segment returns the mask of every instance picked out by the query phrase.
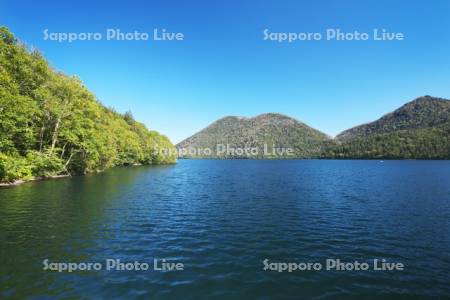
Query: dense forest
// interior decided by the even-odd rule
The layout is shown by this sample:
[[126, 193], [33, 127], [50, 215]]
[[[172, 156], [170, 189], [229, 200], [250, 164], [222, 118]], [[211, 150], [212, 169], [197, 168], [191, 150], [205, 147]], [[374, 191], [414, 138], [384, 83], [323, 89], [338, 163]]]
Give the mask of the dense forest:
[[[297, 158], [306, 158], [317, 157], [320, 155], [323, 143], [330, 139], [327, 135], [310, 127], [303, 123], [282, 114], [269, 113], [250, 118], [231, 116], [225, 117], [218, 120], [199, 132], [176, 145], [181, 156], [186, 158], [201, 157], [228, 158], [293, 158], [286, 154], [279, 154], [273, 155], [273, 144], [277, 148], [289, 148], [293, 150], [293, 156]], [[259, 149], [253, 153], [249, 152], [242, 155], [235, 155], [230, 151], [225, 151], [217, 150], [217, 145], [230, 145], [231, 148], [240, 149], [248, 148]], [[211, 155], [204, 155], [204, 153], [189, 153], [191, 149], [212, 149]], [[263, 152], [266, 145], [269, 154]]]
[[150, 131], [142, 124], [134, 120], [131, 113], [120, 114], [102, 105], [78, 78], [68, 76], [52, 69], [39, 52], [29, 51], [27, 47], [19, 42], [7, 28], [1, 26], [0, 31], [0, 182], [13, 182], [19, 179], [27, 180], [35, 178], [84, 173], [99, 171], [115, 166], [143, 164], [156, 164], [173, 163], [176, 159], [176, 150], [167, 138], [154, 131]]
[[[331, 138], [320, 132], [294, 119], [278, 114], [265, 114], [254, 118], [228, 117], [219, 120], [177, 145], [181, 153], [192, 148], [210, 148], [214, 149], [216, 144], [229, 144], [234, 148], [256, 147], [260, 149], [266, 144], [295, 149], [293, 156], [272, 156], [248, 155], [238, 158], [308, 158], [341, 159], [450, 159], [450, 101], [442, 98], [423, 96], [405, 104], [405, 105], [373, 122], [357, 126], [344, 131], [335, 138]], [[226, 155], [220, 156], [213, 153], [209, 157], [234, 158]], [[203, 155], [189, 155], [185, 157], [208, 157]]]
[[440, 126], [411, 130], [401, 130], [393, 132], [370, 135], [363, 137], [358, 137], [350, 140], [344, 141], [335, 140], [330, 142], [324, 147], [323, 158], [340, 158], [363, 159], [450, 159], [450, 123], [446, 123]]
[[373, 122], [354, 127], [339, 134], [334, 140], [327, 143], [324, 147], [323, 157], [329, 158], [386, 159], [450, 159], [450, 100], [428, 96], [423, 96], [405, 104], [405, 105]]

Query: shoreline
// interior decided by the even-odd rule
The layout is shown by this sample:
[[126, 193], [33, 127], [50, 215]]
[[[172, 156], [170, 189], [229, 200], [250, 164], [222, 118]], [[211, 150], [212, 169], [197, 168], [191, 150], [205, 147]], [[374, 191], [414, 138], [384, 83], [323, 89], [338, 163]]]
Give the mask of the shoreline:
[[324, 158], [326, 157], [321, 158], [317, 157], [303, 158], [299, 157], [287, 158], [270, 158], [248, 157], [231, 158], [209, 157], [179, 157], [176, 159], [183, 160], [259, 160], [263, 161], [284, 160], [288, 161], [291, 160], [349, 160], [356, 161], [360, 160], [375, 161], [379, 160], [380, 161], [450, 161], [450, 159], [446, 158], [383, 158], [385, 157], [377, 158]]
[[[382, 162], [387, 161], [450, 161], [450, 159], [444, 159], [440, 158], [430, 159], [398, 158], [226, 158], [208, 157], [210, 158], [202, 157], [178, 157], [177, 160], [217, 160], [221, 161], [228, 160], [251, 160], [270, 161], [274, 161], [279, 160], [279, 161], [302, 160], [320, 160], [341, 161], [345, 160], [354, 161], [378, 161]], [[87, 174], [71, 175], [70, 174], [64, 175], [58, 175], [46, 177], [40, 177], [27, 180], [21, 179], [13, 181], [15, 182], [4, 183], [0, 182], [0, 189], [4, 188], [8, 188], [18, 186], [27, 183], [50, 180], [55, 179], [59, 179], [68, 178], [76, 176], [84, 176], [90, 174], [101, 173], [110, 169], [107, 170], [85, 173]], [[177, 164], [176, 163], [160, 164], [152, 164], [148, 165], [142, 164], [135, 164], [124, 166], [116, 166], [109, 169], [120, 167], [132, 167], [149, 166], [166, 165], [170, 165]]]
[[158, 164], [145, 164], [137, 163], [129, 165], [123, 166], [117, 166], [100, 171], [89, 172], [85, 174], [73, 175], [68, 174], [62, 175], [58, 175], [46, 177], [39, 177], [31, 179], [26, 180], [22, 179], [16, 180], [12, 182], [0, 182], [0, 189], [5, 188], [9, 188], [21, 185], [25, 183], [29, 183], [34, 182], [50, 180], [55, 179], [60, 179], [73, 177], [78, 176], [84, 176], [90, 174], [92, 174], [101, 173], [110, 169], [111, 169], [119, 167], [135, 167], [146, 166], [167, 165], [172, 165], [177, 163], [175, 161], [174, 163]]
[[53, 179], [59, 179], [73, 177], [73, 176], [68, 174], [66, 175], [58, 175], [46, 177], [40, 177], [26, 180], [22, 179], [16, 180], [12, 182], [6, 183], [0, 183], [0, 188], [5, 188], [17, 186], [22, 184], [32, 182], [43, 181]]

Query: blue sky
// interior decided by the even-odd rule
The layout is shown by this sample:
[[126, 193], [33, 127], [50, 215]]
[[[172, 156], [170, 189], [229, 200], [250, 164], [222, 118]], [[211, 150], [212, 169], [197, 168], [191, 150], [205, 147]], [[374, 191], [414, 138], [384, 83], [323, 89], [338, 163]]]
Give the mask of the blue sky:
[[[0, 24], [8, 26], [23, 42], [40, 50], [53, 67], [66, 73], [78, 75], [103, 104], [113, 107], [119, 112], [132, 111], [136, 119], [165, 134], [174, 142], [178, 142], [225, 115], [253, 116], [267, 112], [279, 112], [296, 118], [332, 136], [347, 128], [376, 119], [382, 115], [421, 95], [431, 95], [450, 98], [450, 1], [293, 1], [101, 1], [43, 1], [3, 0], [0, 4]], [[263, 40], [263, 32], [266, 28], [273, 32], [323, 32], [328, 28], [339, 28], [346, 32], [358, 31], [371, 33], [375, 28], [404, 33], [406, 37], [404, 41], [306, 41], [287, 43]], [[184, 33], [184, 41], [77, 41], [70, 43], [44, 40], [43, 29], [53, 32], [104, 32], [108, 28], [117, 28], [124, 32], [130, 31], [151, 32], [155, 28]]]

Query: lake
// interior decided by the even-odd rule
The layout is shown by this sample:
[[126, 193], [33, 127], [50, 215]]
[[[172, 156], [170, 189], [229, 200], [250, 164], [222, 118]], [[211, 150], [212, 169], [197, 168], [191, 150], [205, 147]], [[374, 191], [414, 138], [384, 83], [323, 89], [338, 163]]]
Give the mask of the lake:
[[[116, 168], [100, 174], [30, 183], [0, 190], [0, 284], [0, 298], [51, 297], [77, 298], [178, 299], [226, 298], [359, 299], [363, 297], [385, 299], [450, 297], [450, 161], [275, 160], [180, 160], [177, 165], [122, 168]], [[52, 263], [100, 263], [100, 270], [77, 270], [72, 272], [43, 269], [45, 259]], [[149, 264], [150, 270], [106, 270], [107, 259]], [[326, 270], [326, 262], [339, 259], [349, 268], [355, 261], [369, 265], [369, 270]], [[371, 267], [375, 259], [392, 264], [403, 264], [403, 270], [375, 270]], [[183, 264], [183, 270], [154, 270], [155, 258], [161, 268], [163, 261]], [[322, 266], [322, 270], [281, 270], [285, 263], [300, 268], [308, 263]]]

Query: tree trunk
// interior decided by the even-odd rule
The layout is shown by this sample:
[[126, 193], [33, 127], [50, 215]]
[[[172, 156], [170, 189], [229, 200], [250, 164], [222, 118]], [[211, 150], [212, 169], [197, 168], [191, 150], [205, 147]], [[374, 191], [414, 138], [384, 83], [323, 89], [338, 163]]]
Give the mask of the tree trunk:
[[60, 159], [62, 159], [65, 153], [66, 145], [67, 147], [68, 142], [66, 142], [63, 147], [60, 157]]
[[75, 153], [76, 152], [72, 152], [69, 157], [64, 166], [65, 171], [69, 174], [68, 170], [67, 169], [68, 166], [71, 160]]
[[52, 138], [52, 143], [50, 151], [50, 153], [51, 155], [56, 145], [57, 140], [58, 136], [59, 125], [60, 125], [61, 120], [62, 119], [58, 118], [57, 123], [56, 123]]
[[43, 153], [42, 152], [43, 148], [43, 141], [45, 129], [45, 125], [42, 125], [40, 132], [40, 137], [39, 152]]

